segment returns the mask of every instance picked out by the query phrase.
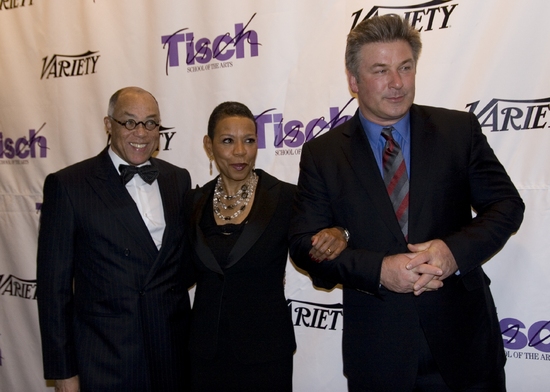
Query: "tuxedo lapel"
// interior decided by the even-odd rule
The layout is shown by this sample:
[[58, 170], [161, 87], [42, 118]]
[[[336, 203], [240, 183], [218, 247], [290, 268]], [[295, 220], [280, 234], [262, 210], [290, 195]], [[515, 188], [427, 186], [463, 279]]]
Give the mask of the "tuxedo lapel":
[[431, 171], [434, 164], [433, 159], [434, 154], [426, 153], [428, 151], [434, 151], [437, 147], [436, 134], [434, 129], [429, 120], [419, 109], [415, 104], [411, 108], [410, 126], [411, 130], [410, 172], [409, 189], [409, 238], [412, 244], [415, 242], [415, 236], [416, 228], [423, 223], [421, 214], [426, 196], [432, 191], [433, 185], [431, 181]]
[[143, 248], [151, 259], [155, 259], [158, 252], [156, 247], [134, 201], [122, 183], [118, 174], [108, 154], [107, 149], [105, 149], [97, 157], [98, 162], [97, 169], [94, 175], [90, 176], [87, 180], [98, 196], [109, 208], [111, 212], [125, 228], [135, 240], [136, 243]]
[[[265, 172], [258, 170], [260, 177], [257, 188], [254, 202], [255, 208], [253, 208], [243, 231], [229, 255], [228, 258], [227, 268], [231, 267], [241, 259], [250, 249], [264, 232], [267, 226], [271, 220], [275, 212], [278, 198], [281, 188], [273, 186], [276, 184]], [[256, 208], [259, 206], [262, 208]]]
[[[165, 222], [165, 229], [163, 234], [162, 243], [160, 250], [157, 254], [155, 261], [148, 275], [146, 282], [153, 277], [156, 270], [166, 258], [168, 253], [173, 247], [173, 241], [176, 241], [175, 233], [177, 232], [178, 225], [183, 225], [183, 222], [177, 221], [184, 218], [178, 214], [179, 210], [178, 205], [184, 201], [178, 199], [183, 197], [185, 195], [181, 195], [173, 188], [177, 180], [176, 178], [172, 178], [164, 171], [159, 168], [159, 175], [157, 179], [162, 203]], [[150, 158], [153, 163], [155, 158]]]
[[405, 244], [406, 242], [398, 222], [393, 208], [369, 142], [360, 123], [357, 113], [352, 121], [356, 123], [348, 128], [349, 136], [349, 143], [343, 144], [344, 153], [348, 160], [358, 180], [358, 182], [368, 194], [373, 206], [380, 215], [381, 219], [397, 239]]
[[183, 197], [176, 192], [175, 193], [173, 186], [176, 182], [176, 178], [171, 178], [161, 171], [157, 179], [162, 202], [163, 208], [163, 212], [166, 226], [163, 234], [162, 245], [166, 244], [169, 240], [174, 231], [174, 228], [178, 225], [178, 221], [181, 217], [177, 216], [178, 207], [178, 203], [183, 202], [178, 200], [178, 197]]

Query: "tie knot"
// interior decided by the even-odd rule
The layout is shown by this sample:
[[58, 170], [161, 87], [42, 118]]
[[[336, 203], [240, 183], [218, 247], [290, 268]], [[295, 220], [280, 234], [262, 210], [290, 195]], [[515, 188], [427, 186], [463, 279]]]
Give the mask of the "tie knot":
[[387, 140], [393, 140], [392, 132], [394, 128], [392, 127], [384, 127], [381, 132], [382, 136]]
[[147, 184], [152, 184], [158, 176], [159, 173], [157, 168], [151, 164], [138, 167], [137, 166], [121, 164], [119, 166], [119, 170], [121, 174], [121, 179], [124, 185], [125, 185], [132, 179], [135, 174], [138, 174]]

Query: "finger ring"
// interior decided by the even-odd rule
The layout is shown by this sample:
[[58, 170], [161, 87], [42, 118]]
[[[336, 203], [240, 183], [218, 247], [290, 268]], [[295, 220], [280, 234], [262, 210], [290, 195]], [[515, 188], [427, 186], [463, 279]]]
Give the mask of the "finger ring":
[[328, 253], [330, 255], [332, 252], [330, 248], [327, 248], [326, 253]]

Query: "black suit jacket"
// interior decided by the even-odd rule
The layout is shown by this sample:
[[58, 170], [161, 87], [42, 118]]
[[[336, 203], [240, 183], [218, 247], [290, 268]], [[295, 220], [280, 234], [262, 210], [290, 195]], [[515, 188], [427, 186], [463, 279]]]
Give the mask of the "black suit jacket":
[[186, 282], [192, 279], [184, 269], [187, 262], [185, 226], [183, 220], [183, 198], [190, 185], [189, 172], [159, 159], [150, 159], [159, 169], [158, 183], [162, 199], [166, 226], [160, 252], [156, 247], [134, 201], [125, 189], [106, 149], [97, 156], [66, 168], [46, 177], [40, 224], [37, 267], [37, 292], [43, 350], [44, 374], [46, 379], [63, 379], [79, 374], [82, 390], [105, 391], [182, 391], [186, 354], [186, 332], [190, 309]]
[[291, 317], [284, 294], [284, 280], [288, 251], [288, 231], [295, 186], [281, 181], [261, 170], [255, 170], [259, 177], [254, 203], [244, 230], [230, 253], [228, 267], [222, 270], [209, 247], [199, 224], [203, 212], [212, 213], [212, 196], [217, 179], [208, 183], [202, 188], [191, 191], [186, 198], [185, 208], [192, 226], [191, 241], [195, 251], [194, 263], [196, 267], [197, 283], [193, 306], [190, 341], [191, 354], [210, 359], [216, 354], [220, 315], [223, 311], [227, 316], [231, 342], [235, 355], [245, 363], [258, 363], [278, 359], [292, 354], [296, 347]]
[[[380, 271], [383, 256], [407, 252], [407, 242], [402, 234], [369, 143], [357, 114], [348, 122], [305, 144], [302, 153], [295, 212], [291, 226], [291, 256], [296, 264], [309, 272], [317, 284], [330, 288], [336, 283], [343, 283], [344, 319], [343, 344], [344, 370], [348, 378], [377, 390], [402, 391], [411, 390], [415, 380], [418, 354], [418, 336], [421, 328], [427, 339], [436, 362], [446, 382], [453, 388], [462, 388], [481, 381], [502, 368], [505, 360], [498, 319], [489, 288], [489, 280], [480, 266], [497, 252], [519, 227], [523, 217], [524, 205], [509, 177], [489, 146], [474, 114], [422, 106], [413, 105], [411, 109], [411, 154], [409, 210], [409, 243], [418, 243], [440, 238], [448, 245], [456, 260], [461, 274], [446, 278], [442, 289], [420, 295], [394, 293], [380, 286]], [[348, 247], [335, 261], [316, 264], [308, 257], [311, 235], [323, 228], [333, 226], [346, 227], [352, 235]], [[472, 219], [472, 207], [478, 215]]]

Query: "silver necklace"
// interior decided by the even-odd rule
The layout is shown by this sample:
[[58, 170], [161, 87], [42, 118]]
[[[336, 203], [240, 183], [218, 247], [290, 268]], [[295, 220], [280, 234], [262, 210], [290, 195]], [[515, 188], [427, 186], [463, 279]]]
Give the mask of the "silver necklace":
[[[213, 211], [220, 220], [229, 221], [239, 216], [246, 208], [257, 184], [258, 178], [254, 171], [252, 171], [246, 183], [242, 185], [238, 192], [234, 195], [228, 195], [225, 190], [221, 177], [218, 177], [213, 198]], [[230, 215], [222, 215], [222, 208], [225, 212], [226, 210], [235, 211]], [[233, 200], [236, 199], [234, 203], [226, 204], [221, 200]]]

